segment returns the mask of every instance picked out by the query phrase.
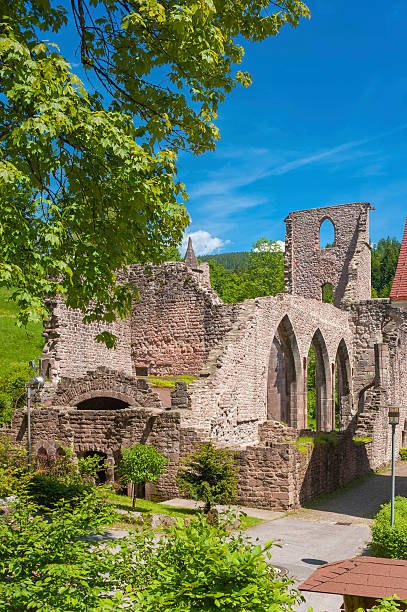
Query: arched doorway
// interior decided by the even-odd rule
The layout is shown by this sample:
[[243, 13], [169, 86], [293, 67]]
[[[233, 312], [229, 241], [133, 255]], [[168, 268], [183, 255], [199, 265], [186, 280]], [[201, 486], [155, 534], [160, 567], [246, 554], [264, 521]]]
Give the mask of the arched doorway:
[[78, 410], [118, 410], [126, 408], [130, 405], [123, 400], [111, 397], [101, 396], [99, 397], [95, 397], [83, 400], [76, 405]]
[[[331, 374], [327, 349], [324, 339], [319, 328], [315, 333], [312, 339], [308, 356], [307, 379], [307, 406], [309, 413], [314, 407], [315, 411], [315, 427], [313, 422], [311, 428], [315, 428], [318, 431], [331, 431], [334, 427], [334, 405], [331, 392]], [[315, 401], [315, 406], [312, 402]]]
[[90, 450], [83, 453], [83, 457], [87, 458], [88, 457], [95, 457], [99, 459], [99, 465], [98, 469], [96, 473], [95, 484], [99, 485], [107, 483], [107, 471], [108, 467], [106, 463], [108, 458], [107, 454], [98, 450]]
[[345, 341], [342, 339], [338, 347], [336, 358], [335, 367], [335, 426], [340, 430], [344, 430], [350, 423], [352, 416], [352, 407], [350, 383], [351, 379], [351, 371], [348, 350]]
[[296, 337], [289, 319], [286, 315], [280, 323], [276, 331], [272, 342], [269, 359], [267, 386], [267, 418], [279, 421], [296, 428], [304, 428], [305, 414], [304, 396], [302, 392], [302, 377], [301, 362]]

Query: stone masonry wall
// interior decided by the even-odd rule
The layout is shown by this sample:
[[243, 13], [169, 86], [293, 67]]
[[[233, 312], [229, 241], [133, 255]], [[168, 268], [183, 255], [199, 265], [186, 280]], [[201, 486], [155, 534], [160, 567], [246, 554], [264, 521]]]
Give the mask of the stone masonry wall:
[[[45, 322], [43, 335], [46, 339], [40, 363], [41, 373], [55, 384], [63, 377], [80, 377], [88, 371], [93, 370], [100, 366], [110, 367], [117, 371], [121, 370], [129, 374], [132, 374], [131, 351], [131, 336], [130, 321], [119, 320], [112, 324], [92, 323], [86, 324], [82, 322], [83, 315], [80, 311], [67, 308], [62, 298], [60, 297], [49, 301], [51, 312], [50, 320]], [[105, 330], [112, 331], [117, 337], [117, 349], [109, 349], [103, 344], [95, 340], [96, 335]]]
[[355, 428], [356, 435], [372, 437], [372, 468], [379, 469], [391, 461], [391, 428], [388, 421], [388, 405], [397, 405], [400, 409], [400, 424], [396, 429], [396, 452], [403, 443], [403, 432], [407, 442], [407, 312], [395, 307], [387, 300], [370, 300], [349, 305], [350, 321], [354, 338], [354, 355], [355, 365], [353, 375], [354, 384]]
[[168, 263], [149, 269], [142, 266], [129, 266], [129, 281], [139, 289], [140, 300], [134, 302], [131, 343], [133, 367], [147, 367], [152, 374], [161, 375], [174, 374], [199, 374], [212, 348], [221, 342], [231, 328], [239, 310], [239, 305], [231, 304], [223, 304], [216, 294], [207, 284], [205, 272], [200, 282], [199, 276], [182, 263]]
[[[301, 211], [291, 212], [286, 219], [285, 281], [287, 293], [322, 300], [322, 286], [328, 282], [334, 286], [334, 304], [339, 306], [342, 301], [352, 301], [369, 299], [371, 294], [371, 258], [369, 240], [369, 211], [372, 207], [367, 203], [356, 203], [344, 205], [324, 207]], [[331, 220], [335, 230], [335, 245], [331, 248], [320, 249], [319, 229], [325, 219]]]
[[[206, 366], [201, 372], [201, 378], [189, 386], [191, 397], [191, 411], [184, 414], [183, 423], [189, 426], [202, 428], [223, 444], [252, 444], [258, 441], [258, 424], [267, 420], [267, 384], [270, 350], [278, 326], [286, 316], [290, 322], [298, 345], [299, 379], [315, 332], [319, 330], [324, 341], [329, 362], [328, 377], [335, 360], [339, 344], [343, 338], [352, 359], [352, 337], [348, 321], [348, 314], [332, 306], [296, 296], [281, 295], [274, 297], [260, 298], [243, 302], [240, 306], [240, 312], [234, 326], [224, 339], [210, 354]], [[304, 401], [306, 391], [303, 380], [298, 380], [298, 391]]]

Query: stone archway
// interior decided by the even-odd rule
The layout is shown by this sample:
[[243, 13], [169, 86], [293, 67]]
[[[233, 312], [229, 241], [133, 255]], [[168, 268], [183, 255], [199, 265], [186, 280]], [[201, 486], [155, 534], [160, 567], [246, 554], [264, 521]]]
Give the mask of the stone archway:
[[326, 344], [323, 335], [318, 327], [311, 341], [311, 345], [315, 358], [315, 387], [316, 409], [316, 431], [332, 431], [335, 427], [335, 408], [332, 393], [332, 376]]
[[304, 427], [305, 413], [304, 396], [302, 386], [302, 376], [301, 361], [296, 337], [289, 317], [286, 315], [281, 321], [274, 335], [270, 351], [268, 368], [267, 389], [267, 418], [283, 422], [290, 426], [300, 428]]
[[108, 462], [108, 454], [99, 450], [88, 450], [83, 453], [84, 458], [92, 457], [96, 457], [100, 459], [99, 467], [96, 473], [96, 484], [105, 484], [110, 481], [108, 470], [109, 469]]
[[336, 356], [333, 385], [333, 391], [335, 406], [335, 424], [338, 424], [340, 430], [344, 430], [350, 423], [352, 416], [351, 368], [348, 350], [343, 338], [339, 344]]

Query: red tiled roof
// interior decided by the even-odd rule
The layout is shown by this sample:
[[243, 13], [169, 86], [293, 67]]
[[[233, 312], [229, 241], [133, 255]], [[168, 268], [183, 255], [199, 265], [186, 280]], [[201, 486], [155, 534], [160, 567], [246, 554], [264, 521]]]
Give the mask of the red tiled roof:
[[407, 599], [407, 561], [370, 557], [355, 557], [355, 558], [329, 563], [319, 567], [312, 575], [299, 586], [299, 590], [345, 595], [350, 595], [373, 598], [377, 599], [395, 595], [403, 599]]
[[390, 298], [394, 301], [401, 300], [407, 300], [407, 220], [406, 224], [403, 238], [397, 267], [395, 276], [390, 294]]

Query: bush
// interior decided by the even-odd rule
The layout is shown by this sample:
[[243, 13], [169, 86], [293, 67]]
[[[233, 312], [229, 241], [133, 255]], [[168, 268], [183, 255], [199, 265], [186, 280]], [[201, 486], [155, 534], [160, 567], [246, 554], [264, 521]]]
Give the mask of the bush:
[[[399, 603], [407, 603], [407, 600], [400, 600], [397, 596], [385, 598], [376, 604], [374, 607], [370, 608], [370, 612], [399, 612], [402, 608], [401, 609]], [[355, 612], [365, 612], [365, 608], [358, 608]]]
[[231, 503], [235, 500], [237, 488], [236, 467], [231, 452], [227, 449], [216, 448], [212, 443], [206, 443], [199, 446], [197, 451], [186, 458], [183, 463], [185, 467], [179, 470], [177, 480], [178, 486], [195, 500], [203, 501], [205, 504], [204, 512], [208, 513], [213, 504], [224, 504]]
[[400, 457], [403, 461], [407, 460], [407, 448], [400, 448], [399, 451]]
[[372, 532], [373, 538], [371, 546], [373, 555], [379, 557], [407, 560], [407, 498], [399, 496], [395, 497], [395, 516], [394, 527], [391, 529], [391, 503], [385, 504], [376, 516], [372, 528]]
[[[149, 533], [138, 545], [136, 562], [138, 566], [138, 577], [134, 586], [139, 590], [136, 609], [145, 612], [189, 611], [199, 612], [216, 610], [246, 612], [264, 612], [268, 610], [296, 610], [296, 605], [302, 598], [298, 592], [292, 589], [292, 581], [279, 573], [269, 564], [272, 541], [263, 548], [240, 534], [231, 534], [222, 526], [217, 528], [208, 524], [203, 515], [186, 527], [181, 519], [156, 543]], [[148, 563], [143, 563], [143, 559], [148, 559]]]
[[98, 513], [99, 502], [96, 490], [81, 501], [74, 510], [65, 502], [59, 503], [45, 519], [40, 512], [40, 508], [22, 495], [16, 502], [11, 517], [0, 516], [0, 610], [37, 610], [43, 612], [99, 612], [124, 608], [136, 612], [212, 612], [220, 610], [234, 612], [295, 611], [302, 597], [292, 586], [292, 581], [278, 573], [269, 563], [271, 542], [263, 548], [238, 534], [231, 534], [222, 526], [218, 528], [208, 525], [203, 515], [186, 527], [181, 519], [159, 539], [153, 531], [136, 532], [129, 537], [111, 541], [89, 541], [89, 532], [99, 533], [110, 520], [109, 513]]
[[73, 484], [66, 484], [54, 476], [43, 474], [34, 474], [28, 485], [28, 491], [34, 503], [42, 507], [49, 508], [55, 508], [61, 500], [71, 502], [75, 499], [75, 505], [90, 492], [91, 486], [77, 483]]

